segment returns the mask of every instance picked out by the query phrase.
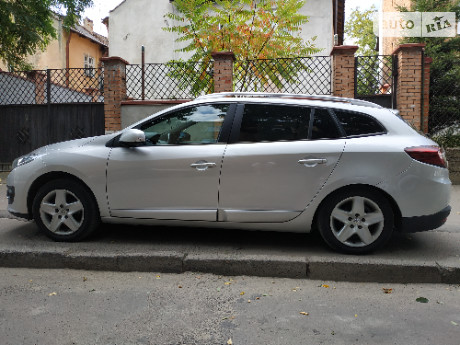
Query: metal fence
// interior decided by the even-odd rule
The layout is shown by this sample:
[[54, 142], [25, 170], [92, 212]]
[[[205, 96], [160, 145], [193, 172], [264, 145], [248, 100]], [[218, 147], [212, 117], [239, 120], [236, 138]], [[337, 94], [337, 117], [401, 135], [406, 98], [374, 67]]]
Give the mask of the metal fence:
[[317, 56], [313, 57], [286, 58], [237, 61], [234, 65], [234, 91], [293, 93], [302, 94], [317, 94], [328, 95], [332, 93], [332, 61], [330, 56]]
[[212, 60], [208, 63], [202, 62], [183, 62], [153, 63], [141, 65], [126, 65], [126, 86], [128, 99], [138, 100], [153, 99], [192, 99], [198, 96], [213, 92], [212, 68], [213, 64]]
[[26, 71], [4, 72], [0, 72], [0, 105], [10, 105], [19, 104], [23, 105], [40, 104], [73, 103], [88, 103], [103, 102], [103, 68], [71, 68], [69, 69], [55, 69]]
[[359, 56], [355, 57], [355, 91], [354, 89], [355, 98], [364, 99], [391, 108], [396, 108], [396, 93], [397, 57], [392, 55], [377, 55], [375, 56]]
[[[460, 135], [460, 82], [459, 78], [460, 74], [460, 62], [450, 61], [434, 61], [431, 68], [430, 85], [429, 120], [429, 134], [434, 136], [441, 135]], [[437, 62], [438, 66], [432, 66]], [[452, 64], [446, 66], [445, 64]]]

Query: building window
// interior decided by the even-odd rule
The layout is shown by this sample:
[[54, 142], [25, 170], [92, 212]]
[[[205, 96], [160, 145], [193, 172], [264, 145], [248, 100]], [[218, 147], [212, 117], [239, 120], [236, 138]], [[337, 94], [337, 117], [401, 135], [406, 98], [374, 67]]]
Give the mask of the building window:
[[94, 77], [95, 75], [95, 63], [94, 58], [88, 55], [85, 55], [84, 57], [84, 61], [85, 75], [89, 77]]

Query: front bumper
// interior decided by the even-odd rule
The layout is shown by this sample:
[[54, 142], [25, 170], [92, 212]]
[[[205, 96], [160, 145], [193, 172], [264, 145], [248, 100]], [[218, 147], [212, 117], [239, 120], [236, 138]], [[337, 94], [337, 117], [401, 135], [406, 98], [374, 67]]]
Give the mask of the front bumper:
[[403, 233], [409, 233], [425, 231], [432, 230], [437, 228], [443, 225], [446, 221], [451, 211], [451, 207], [448, 206], [436, 213], [431, 215], [414, 217], [403, 217], [401, 221], [401, 225], [398, 230]]

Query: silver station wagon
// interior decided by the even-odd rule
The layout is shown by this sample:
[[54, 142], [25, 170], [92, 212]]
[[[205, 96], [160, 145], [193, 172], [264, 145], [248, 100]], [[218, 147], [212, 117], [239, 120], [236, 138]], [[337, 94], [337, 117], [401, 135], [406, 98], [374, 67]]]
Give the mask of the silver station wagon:
[[97, 229], [100, 222], [164, 226], [168, 225], [294, 232], [318, 231], [329, 246], [338, 251], [358, 254], [372, 251], [387, 243], [393, 231], [414, 232], [435, 229], [443, 224], [450, 212], [449, 201], [451, 184], [444, 154], [436, 143], [417, 132], [391, 110], [360, 100], [324, 96], [254, 93], [222, 93], [208, 95], [155, 114], [117, 133], [53, 144], [16, 159], [7, 180], [8, 209], [11, 214], [28, 219], [33, 219], [42, 231], [56, 241], [80, 241]]

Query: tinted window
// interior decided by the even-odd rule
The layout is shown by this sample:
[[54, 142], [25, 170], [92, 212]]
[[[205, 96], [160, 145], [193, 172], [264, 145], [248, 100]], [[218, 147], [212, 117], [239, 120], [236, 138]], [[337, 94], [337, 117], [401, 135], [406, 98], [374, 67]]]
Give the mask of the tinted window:
[[310, 117], [310, 108], [305, 108], [292, 106], [270, 105], [265, 105], [247, 104], [244, 109], [239, 138], [240, 142], [282, 141], [292, 141], [306, 139], [308, 138], [308, 128]]
[[311, 139], [331, 139], [340, 137], [341, 135], [336, 123], [327, 109], [314, 109], [314, 116], [311, 137]]
[[372, 117], [368, 115], [359, 113], [350, 112], [339, 110], [334, 110], [336, 115], [348, 136], [361, 135], [373, 134], [385, 132], [384, 127], [376, 120]]
[[139, 128], [144, 131], [148, 145], [167, 145], [190, 144], [202, 144], [217, 143], [222, 125], [229, 106], [225, 104], [216, 104], [214, 105], [204, 105], [183, 109], [166, 115], [147, 123], [141, 125]]

